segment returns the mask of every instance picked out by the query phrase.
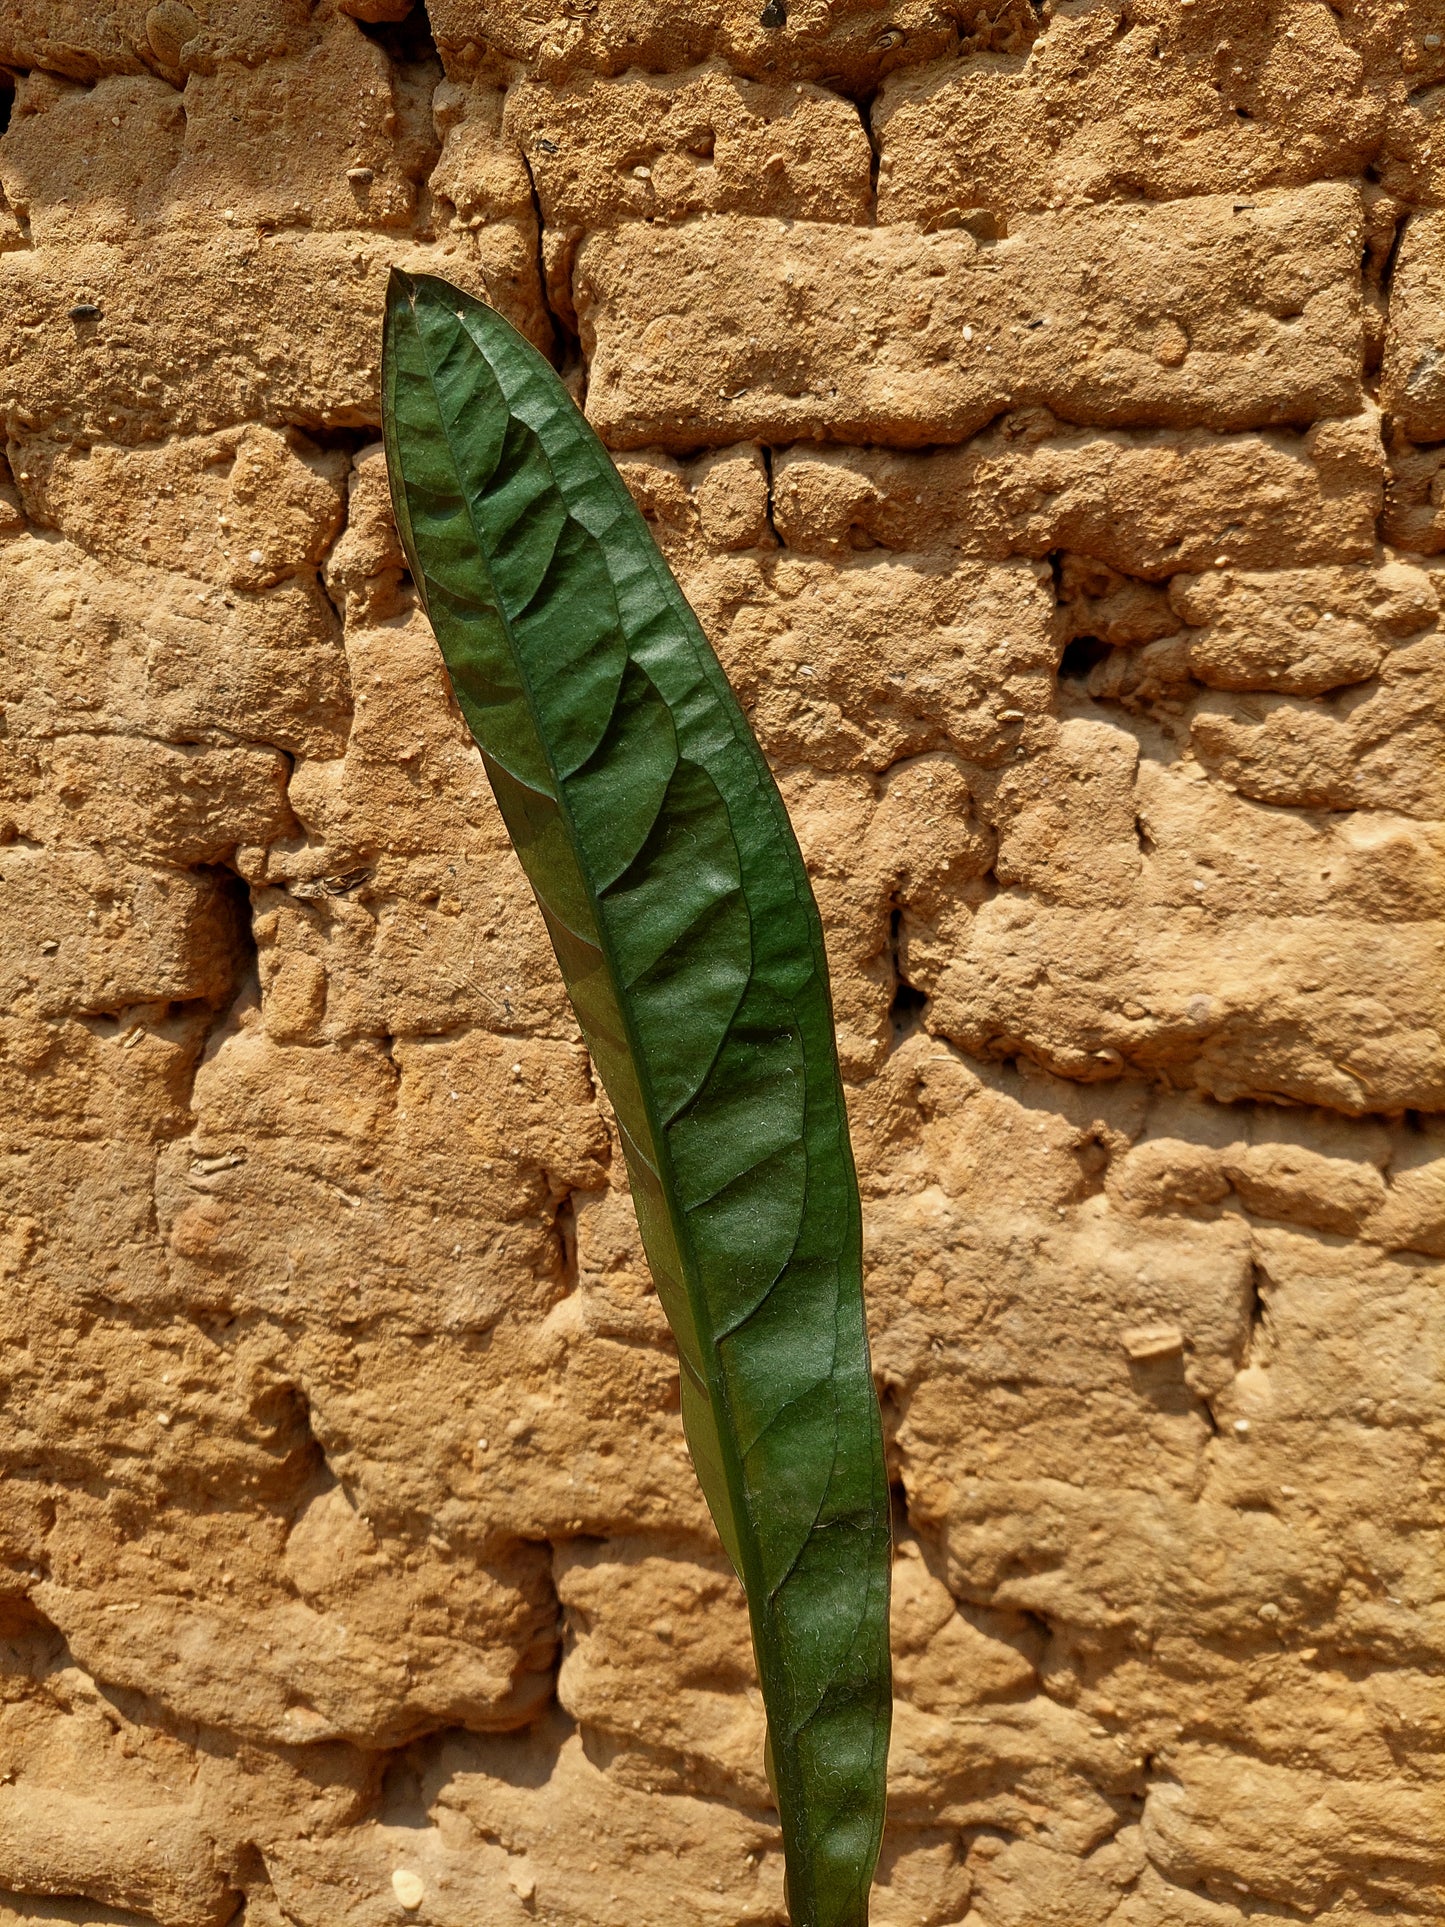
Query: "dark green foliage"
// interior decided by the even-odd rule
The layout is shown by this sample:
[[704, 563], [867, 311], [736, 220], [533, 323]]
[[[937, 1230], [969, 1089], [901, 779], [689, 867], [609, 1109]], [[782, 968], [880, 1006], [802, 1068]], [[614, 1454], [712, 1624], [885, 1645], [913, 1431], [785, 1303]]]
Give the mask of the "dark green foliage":
[[821, 925], [781, 798], [715, 657], [612, 464], [546, 361], [495, 312], [436, 278], [392, 275], [383, 370], [386, 447], [398, 524], [453, 684], [539, 903], [593, 1058], [617, 1113], [644, 1245], [681, 1357], [684, 1425], [703, 1490], [748, 1598], [783, 1829], [794, 1927], [862, 1927], [881, 1828], [890, 1704], [888, 1640], [889, 1497], [863, 1317], [859, 1204], [836, 1060]]

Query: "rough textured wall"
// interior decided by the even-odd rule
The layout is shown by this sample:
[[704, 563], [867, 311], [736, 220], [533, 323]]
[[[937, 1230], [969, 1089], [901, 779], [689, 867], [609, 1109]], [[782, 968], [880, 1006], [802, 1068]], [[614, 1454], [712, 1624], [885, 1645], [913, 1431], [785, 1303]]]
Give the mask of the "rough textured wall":
[[1445, 1916], [1440, 1285], [1445, 1245], [1445, 4], [1426, 0], [787, 0], [786, 17], [727, 1], [361, 0], [2, 0], [0, 54], [16, 84], [0, 155], [0, 343], [9, 470], [0, 493], [4, 1185], [0, 1197], [0, 1919], [291, 1927], [767, 1927], [783, 1917], [744, 1620], [683, 1456], [670, 1345], [642, 1267], [605, 1112], [394, 544], [376, 440], [378, 313], [387, 264], [435, 269], [488, 296], [565, 365], [714, 637], [785, 788], [826, 912], [867, 1209], [872, 1325], [896, 1477], [898, 1722], [879, 1927], [1234, 1927], [1247, 1917], [1417, 1923]]

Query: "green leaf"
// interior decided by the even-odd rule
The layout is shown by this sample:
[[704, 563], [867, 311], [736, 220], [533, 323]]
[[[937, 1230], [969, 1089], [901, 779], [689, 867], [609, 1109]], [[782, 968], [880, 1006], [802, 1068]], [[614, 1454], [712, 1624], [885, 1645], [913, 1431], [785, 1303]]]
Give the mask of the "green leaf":
[[881, 1832], [891, 1696], [888, 1647], [889, 1495], [862, 1308], [860, 1209], [837, 1062], [820, 920], [781, 798], [717, 660], [610, 460], [547, 362], [499, 315], [439, 279], [392, 274], [383, 377], [386, 447], [396, 514], [413, 573], [511, 836], [541, 906], [583, 1033], [617, 1114], [643, 1242], [681, 1357], [683, 1422], [704, 1494], [748, 1596], [795, 1927], [862, 1927]]

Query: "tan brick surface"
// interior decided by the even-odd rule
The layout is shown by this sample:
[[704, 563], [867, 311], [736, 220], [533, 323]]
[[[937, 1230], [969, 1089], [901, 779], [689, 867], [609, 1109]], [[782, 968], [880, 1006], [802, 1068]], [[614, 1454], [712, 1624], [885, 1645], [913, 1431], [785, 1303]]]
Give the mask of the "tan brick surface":
[[1444, 360], [1439, 321], [1445, 20], [1437, 0], [1027, 0], [751, 5], [367, 0], [0, 0], [0, 67], [17, 78], [0, 169], [0, 1659], [0, 1921], [271, 1927], [782, 1927], [782, 1873], [743, 1612], [686, 1462], [672, 1347], [640, 1253], [610, 1121], [403, 565], [378, 440], [378, 316], [389, 265], [435, 270], [488, 297], [558, 360], [687, 589], [779, 775], [823, 908], [864, 1204], [871, 1328], [897, 1498], [893, 1794], [874, 1927], [1237, 1927], [1266, 1916], [1422, 1927], [1441, 1914], [1441, 1290], [1445, 1242]]

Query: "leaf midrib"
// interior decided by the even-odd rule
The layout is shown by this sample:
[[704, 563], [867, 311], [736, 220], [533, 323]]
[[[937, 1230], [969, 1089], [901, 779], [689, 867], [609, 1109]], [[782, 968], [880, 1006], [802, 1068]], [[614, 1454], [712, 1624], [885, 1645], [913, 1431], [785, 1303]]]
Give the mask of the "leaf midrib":
[[[664, 1190], [683, 1262], [684, 1284], [699, 1341], [698, 1352], [707, 1360], [709, 1400], [727, 1414], [728, 1427], [717, 1427], [736, 1527], [736, 1538], [748, 1570], [741, 1578], [749, 1598], [769, 1597], [747, 1505], [741, 1457], [736, 1448], [737, 1426], [718, 1356], [718, 1343], [700, 1312], [695, 1280], [700, 1269], [686, 1214], [676, 1207], [677, 1180], [648, 1069], [612, 943], [600, 912], [601, 896], [583, 856], [575, 824], [546, 732], [540, 727], [533, 690], [522, 653], [516, 646], [513, 623], [496, 592], [486, 540], [457, 461], [451, 424], [444, 413], [426, 335], [417, 318], [414, 299], [411, 304], [417, 339], [426, 360], [447, 451], [477, 547], [517, 669], [532, 726], [554, 786], [552, 800], [560, 812], [570, 851], [596, 910], [596, 941], [604, 959], [635, 1067], [651, 1139], [649, 1149]], [[526, 424], [565, 506], [568, 501], [538, 430]], [[504, 383], [460, 315], [456, 317], [502, 388]], [[624, 630], [624, 650], [632, 661]]]

